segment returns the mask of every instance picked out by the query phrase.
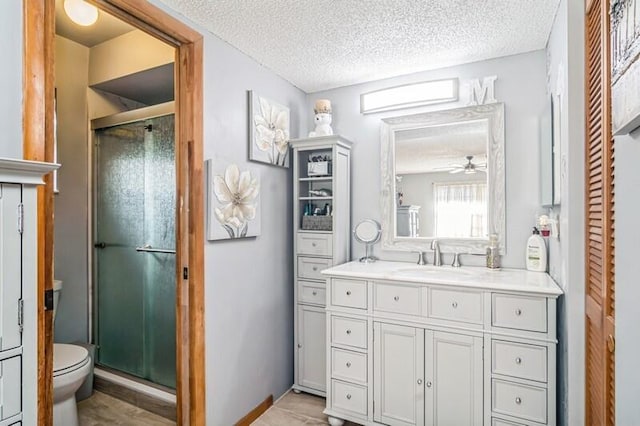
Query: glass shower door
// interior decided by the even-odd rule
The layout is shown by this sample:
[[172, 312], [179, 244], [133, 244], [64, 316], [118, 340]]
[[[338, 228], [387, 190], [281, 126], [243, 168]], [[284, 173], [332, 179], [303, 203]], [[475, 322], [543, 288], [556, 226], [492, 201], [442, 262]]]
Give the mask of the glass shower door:
[[97, 363], [175, 389], [175, 305], [176, 301], [175, 234], [175, 173], [174, 150], [174, 116], [170, 115], [142, 121], [96, 130], [95, 163], [96, 167], [95, 244], [95, 288]]

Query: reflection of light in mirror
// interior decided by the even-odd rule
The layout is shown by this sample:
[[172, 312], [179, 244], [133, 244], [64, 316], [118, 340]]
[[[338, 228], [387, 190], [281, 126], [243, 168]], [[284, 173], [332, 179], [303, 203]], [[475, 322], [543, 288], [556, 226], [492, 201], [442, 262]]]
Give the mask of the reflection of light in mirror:
[[458, 99], [458, 78], [452, 79], [424, 82], [389, 88], [367, 93], [361, 95], [361, 113], [370, 113], [395, 109], [413, 107], [423, 105], [454, 101]]

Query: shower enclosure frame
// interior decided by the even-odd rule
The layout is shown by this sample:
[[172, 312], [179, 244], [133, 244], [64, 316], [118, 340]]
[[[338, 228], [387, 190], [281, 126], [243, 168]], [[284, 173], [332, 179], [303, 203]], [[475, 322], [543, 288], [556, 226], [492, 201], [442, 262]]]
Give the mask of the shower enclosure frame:
[[[174, 47], [176, 51], [175, 61], [176, 139], [176, 196], [178, 204], [176, 223], [176, 339], [178, 343], [177, 354], [177, 419], [179, 425], [206, 425], [205, 414], [204, 264], [203, 129], [203, 38], [201, 34], [154, 5], [144, 0], [88, 0], [101, 9]], [[54, 70], [55, 0], [23, 0], [23, 157], [29, 160], [52, 161], [54, 149]], [[45, 291], [51, 291], [53, 282], [53, 194], [52, 175], [45, 176], [45, 185], [38, 190], [38, 369], [38, 425], [51, 425], [53, 408], [53, 358], [52, 311], [45, 311]]]

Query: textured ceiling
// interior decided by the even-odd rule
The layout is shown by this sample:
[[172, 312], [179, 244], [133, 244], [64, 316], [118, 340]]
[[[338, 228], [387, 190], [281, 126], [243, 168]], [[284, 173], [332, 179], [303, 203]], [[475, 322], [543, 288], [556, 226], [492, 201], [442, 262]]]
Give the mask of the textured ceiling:
[[545, 47], [559, 0], [268, 0], [161, 0], [286, 79], [307, 93], [430, 69], [537, 50]]

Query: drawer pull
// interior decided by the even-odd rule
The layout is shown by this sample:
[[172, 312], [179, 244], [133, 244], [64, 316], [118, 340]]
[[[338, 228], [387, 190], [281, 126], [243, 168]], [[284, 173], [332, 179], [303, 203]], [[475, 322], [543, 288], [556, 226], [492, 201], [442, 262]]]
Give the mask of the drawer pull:
[[303, 345], [299, 344], [297, 346], [299, 349], [303, 347], [301, 346]]
[[520, 357], [516, 357], [515, 360], [516, 364], [520, 365], [522, 363], [522, 359]]
[[312, 247], [316, 247], [317, 245], [314, 241], [312, 244]]
[[317, 294], [317, 291], [313, 291], [312, 294], [314, 296], [318, 295]]
[[347, 335], [350, 335], [351, 334], [351, 330], [349, 329], [347, 329], [346, 332]]
[[522, 402], [521, 398], [520, 397], [516, 397], [515, 400], [516, 404], [520, 405]]
[[426, 385], [429, 389], [430, 387], [431, 389], [432, 383], [431, 381], [427, 381], [426, 384]]
[[418, 385], [422, 385], [423, 381], [422, 379], [418, 379], [417, 382]]
[[316, 266], [315, 265], [312, 269], [314, 272], [318, 270], [318, 267]]
[[522, 313], [521, 309], [519, 308], [518, 307], [515, 311], [516, 316], [520, 316]]
[[351, 394], [347, 394], [346, 397], [349, 401], [352, 397]]
[[347, 296], [350, 296], [351, 295], [351, 291], [349, 290], [347, 290], [346, 293]]
[[458, 304], [455, 300], [452, 304], [452, 306], [455, 310], [458, 306]]
[[351, 362], [347, 362], [346, 365], [347, 368], [350, 368], [351, 366]]
[[394, 301], [397, 301], [395, 302], [399, 301], [399, 296], [395, 296], [394, 299]]

